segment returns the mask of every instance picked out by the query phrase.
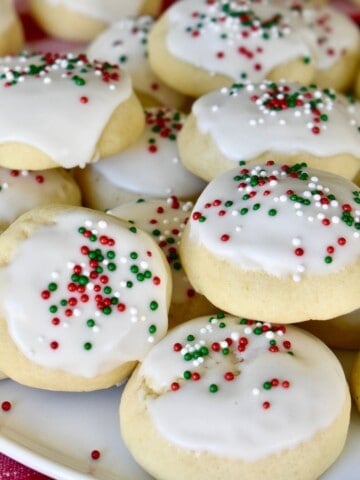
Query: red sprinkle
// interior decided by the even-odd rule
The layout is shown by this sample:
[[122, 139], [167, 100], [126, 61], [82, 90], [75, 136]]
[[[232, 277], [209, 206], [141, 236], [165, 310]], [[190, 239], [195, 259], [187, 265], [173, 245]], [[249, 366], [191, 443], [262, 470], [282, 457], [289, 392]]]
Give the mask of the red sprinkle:
[[7, 411], [6, 412], [11, 410], [12, 406], [11, 402], [9, 401], [4, 401], [1, 403], [1, 407], [3, 411]]
[[94, 460], [98, 460], [100, 458], [101, 454], [99, 450], [93, 450], [91, 453], [91, 458]]

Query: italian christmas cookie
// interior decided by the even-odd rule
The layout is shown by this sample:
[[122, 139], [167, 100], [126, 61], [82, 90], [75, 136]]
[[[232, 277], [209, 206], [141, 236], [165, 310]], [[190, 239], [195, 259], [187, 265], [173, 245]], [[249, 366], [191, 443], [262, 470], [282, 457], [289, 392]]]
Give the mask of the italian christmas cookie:
[[105, 31], [98, 36], [87, 48], [87, 54], [90, 59], [95, 59], [109, 62], [114, 64], [119, 63], [122, 68], [126, 68], [130, 74], [136, 92], [143, 105], [147, 107], [157, 105], [166, 105], [180, 110], [184, 109], [188, 102], [187, 98], [170, 88], [155, 75], [151, 69], [148, 60], [147, 45], [149, 33], [154, 23], [153, 17], [147, 16], [140, 16], [138, 17], [127, 17], [113, 24]]
[[196, 97], [220, 87], [230, 85], [234, 82], [245, 80], [259, 81], [265, 78], [279, 79], [284, 77], [306, 83], [312, 80], [315, 68], [311, 58], [311, 50], [305, 41], [304, 31], [309, 30], [301, 20], [301, 14], [296, 14], [285, 5], [273, 4], [263, 0], [256, 2], [245, 1], [240, 3], [232, 1], [218, 0], [185, 0], [174, 4], [157, 20], [150, 34], [149, 41], [149, 58], [151, 66], [158, 76], [175, 89], [185, 94]]
[[195, 290], [206, 296], [215, 306], [235, 315], [243, 315], [267, 321], [290, 323], [313, 319], [326, 320], [348, 313], [360, 307], [360, 193], [356, 185], [339, 176], [309, 168], [304, 163], [291, 166], [275, 164], [270, 160], [267, 164], [246, 168], [233, 169], [220, 175], [210, 182], [198, 199], [181, 239], [180, 253], [183, 266]]
[[304, 8], [304, 17], [308, 26], [314, 34], [316, 39], [315, 62], [316, 67], [313, 80], [320, 87], [329, 87], [338, 91], [347, 92], [352, 86], [358, 69], [360, 57], [360, 36], [358, 26], [349, 16], [332, 6], [325, 6], [313, 9], [309, 8]]
[[84, 205], [101, 210], [111, 209], [121, 204], [141, 198], [161, 198], [165, 199], [173, 195], [185, 200], [197, 198], [205, 186], [205, 182], [188, 171], [183, 165], [179, 157], [177, 145], [177, 138], [185, 120], [186, 116], [176, 110], [163, 107], [153, 107], [145, 110], [146, 126], [138, 140], [121, 153], [105, 159], [81, 169], [77, 169], [75, 173], [78, 182], [82, 190]]
[[171, 294], [171, 277], [168, 265], [161, 250], [152, 238], [135, 227], [106, 214], [81, 207], [50, 206], [31, 210], [20, 217], [0, 237], [1, 250], [0, 269], [1, 294], [0, 303], [0, 328], [1, 340], [0, 369], [11, 378], [25, 385], [52, 390], [71, 391], [86, 391], [109, 387], [123, 380], [153, 345], [166, 334], [168, 322], [168, 310]]
[[193, 206], [192, 202], [180, 202], [175, 196], [165, 200], [152, 200], [127, 203], [113, 209], [107, 213], [130, 222], [151, 235], [163, 251], [167, 259], [171, 269], [173, 283], [172, 298], [169, 313], [169, 327], [173, 326], [200, 315], [208, 314], [217, 310], [201, 295], [197, 294], [191, 285], [182, 267], [178, 251], [178, 246], [184, 228], [187, 222]]
[[114, 154], [125, 148], [139, 136], [144, 126], [144, 116], [141, 104], [133, 92], [129, 75], [118, 66], [103, 62], [90, 62], [84, 54], [66, 54], [62, 55], [49, 53], [44, 55], [26, 54], [0, 59], [0, 101], [2, 106], [0, 114], [0, 165], [7, 168], [37, 170], [58, 167], [70, 168], [96, 161], [100, 158]]
[[358, 410], [360, 411], [360, 352], [359, 352], [356, 357], [355, 361], [352, 367], [350, 377], [350, 385], [352, 397]]
[[256, 322], [220, 314], [212, 317], [201, 317], [185, 323], [174, 329], [152, 349], [126, 385], [120, 404], [120, 421], [122, 438], [137, 462], [156, 479], [177, 480], [188, 478], [203, 480], [222, 480], [226, 478], [296, 480], [315, 480], [335, 461], [342, 450], [347, 434], [350, 410], [350, 396], [342, 367], [333, 353], [318, 339], [296, 327], [288, 327]]
[[155, 16], [159, 14], [162, 6], [162, 0], [53, 0], [30, 0], [30, 9], [33, 16], [38, 23], [49, 35], [63, 39], [87, 42], [93, 40], [96, 36], [110, 25], [126, 16], [131, 16], [145, 14], [153, 15]]
[[21, 23], [17, 15], [11, 0], [0, 0], [0, 56], [17, 53], [22, 49], [24, 38], [23, 31]]
[[307, 162], [309, 166], [341, 175], [351, 180], [355, 179], [360, 171], [360, 103], [330, 89], [320, 89], [316, 85], [304, 86], [297, 83], [283, 81], [275, 82], [266, 80], [259, 83], [239, 83], [206, 94], [196, 100], [180, 134], [178, 144], [181, 158], [186, 168], [202, 178], [210, 180], [220, 173], [240, 165], [261, 163], [270, 157], [275, 161], [296, 164], [299, 160]]
[[299, 324], [299, 326], [311, 332], [319, 338], [331, 348], [356, 350], [360, 350], [360, 309], [359, 309], [347, 314], [325, 322], [314, 320], [312, 320]]
[[12, 170], [0, 167], [0, 231], [2, 231], [10, 225], [19, 216], [29, 210], [36, 207], [51, 204], [58, 204], [81, 205], [81, 194], [80, 189], [71, 175], [65, 170], [58, 168], [40, 171], [16, 170]]

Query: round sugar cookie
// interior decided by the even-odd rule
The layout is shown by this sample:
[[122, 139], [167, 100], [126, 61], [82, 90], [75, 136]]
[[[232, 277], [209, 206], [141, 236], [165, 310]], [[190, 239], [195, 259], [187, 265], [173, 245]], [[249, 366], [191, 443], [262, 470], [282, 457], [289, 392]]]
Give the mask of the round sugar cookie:
[[130, 74], [135, 92], [142, 103], [146, 107], [157, 105], [162, 105], [182, 110], [187, 106], [188, 102], [187, 98], [179, 93], [170, 88], [155, 75], [151, 69], [148, 61], [147, 46], [149, 33], [154, 23], [153, 17], [149, 16], [141, 16], [137, 17], [127, 17], [113, 24], [105, 31], [100, 34], [87, 48], [87, 54], [90, 59], [95, 59], [105, 61], [114, 64], [119, 63], [122, 68], [126, 68]]
[[110, 25], [126, 16], [132, 16], [146, 14], [155, 16], [160, 13], [162, 5], [162, 0], [30, 0], [30, 9], [34, 18], [46, 33], [52, 36], [67, 40], [87, 42], [92, 40]]
[[360, 309], [356, 309], [355, 311], [326, 321], [327, 322], [312, 320], [299, 324], [300, 327], [312, 333], [319, 338], [330, 347], [338, 349], [360, 350]]
[[18, 53], [21, 49], [24, 41], [24, 37], [22, 25], [15, 10], [11, 0], [0, 0], [0, 56]]
[[233, 169], [218, 176], [207, 186], [196, 202], [190, 219], [183, 233], [180, 245], [180, 253], [182, 264], [195, 290], [204, 295], [217, 307], [235, 315], [242, 315], [267, 321], [291, 323], [313, 319], [326, 320], [348, 313], [360, 307], [360, 191], [353, 183], [339, 176], [309, 168], [304, 163], [291, 166], [276, 164], [270, 161], [266, 164], [247, 168]]
[[83, 201], [86, 206], [101, 210], [111, 209], [121, 204], [140, 199], [159, 198], [165, 199], [173, 195], [183, 200], [196, 199], [205, 186], [205, 182], [188, 171], [181, 162], [177, 146], [177, 138], [187, 116], [175, 110], [163, 107], [152, 107], [145, 110], [146, 126], [138, 140], [121, 153], [92, 164], [83, 169], [76, 169], [75, 175], [82, 191]]
[[319, 87], [326, 88], [331, 88], [341, 92], [346, 92], [352, 87], [359, 67], [360, 55], [360, 35], [358, 25], [346, 14], [333, 6], [330, 5], [317, 8], [304, 10], [304, 16], [310, 28], [314, 32], [316, 39], [316, 68], [313, 80]]
[[84, 54], [49, 54], [24, 54], [0, 59], [0, 102], [2, 106], [0, 114], [0, 165], [7, 168], [38, 170], [57, 167], [72, 168], [96, 161], [100, 158], [114, 154], [125, 148], [139, 136], [144, 126], [144, 116], [141, 104], [133, 92], [129, 75], [118, 66], [96, 61], [90, 62]]
[[108, 211], [108, 213], [133, 224], [151, 235], [163, 251], [171, 268], [173, 286], [171, 303], [169, 313], [169, 328], [187, 320], [216, 311], [215, 307], [211, 305], [203, 295], [199, 295], [192, 287], [182, 267], [178, 251], [178, 245], [193, 206], [192, 202], [180, 202], [175, 196], [165, 200], [152, 200], [127, 203]]
[[0, 370], [14, 380], [27, 386], [60, 391], [85, 391], [106, 388], [122, 381], [155, 343], [166, 334], [168, 322], [168, 310], [171, 294], [171, 276], [168, 265], [161, 250], [150, 236], [125, 222], [106, 214], [81, 207], [51, 206], [31, 210], [20, 217], [0, 237], [0, 327], [1, 337]]
[[314, 78], [315, 66], [312, 57], [313, 41], [309, 44], [308, 37], [313, 40], [314, 34], [309, 34], [309, 29], [302, 17], [302, 6], [295, 10], [285, 3], [273, 3], [263, 0], [255, 2], [246, 1], [239, 3], [220, 0], [183, 0], [172, 5], [156, 22], [149, 36], [149, 60], [152, 68], [156, 74], [173, 88], [185, 94], [197, 97], [223, 86], [228, 86], [235, 82], [247, 80], [260, 81], [266, 78], [277, 80], [285, 78], [307, 84]]
[[198, 480], [222, 480], [228, 478], [272, 480], [315, 480], [337, 459], [341, 452], [347, 435], [351, 402], [347, 384], [341, 365], [333, 353], [319, 340], [301, 329], [261, 323], [224, 315], [209, 317], [201, 317], [185, 323], [174, 329], [152, 349], [132, 375], [125, 388], [120, 402], [120, 422], [122, 438], [137, 462], [155, 478], [162, 480], [180, 480], [194, 477]]
[[180, 134], [178, 143], [181, 160], [187, 168], [195, 174], [209, 181], [217, 175], [240, 165], [261, 163], [266, 159], [294, 164], [304, 160], [311, 167], [338, 174], [353, 181], [360, 172], [360, 102], [348, 98], [329, 89], [321, 89], [313, 85], [305, 86], [297, 83], [284, 81], [276, 82], [266, 80], [259, 83], [239, 83], [206, 94], [196, 100]]
[[20, 215], [33, 208], [45, 205], [54, 204], [58, 204], [81, 205], [81, 194], [80, 189], [70, 173], [60, 168], [39, 171], [15, 170], [6, 169], [0, 167], [0, 232], [4, 230]]
[[360, 352], [359, 352], [356, 357], [355, 361], [352, 367], [350, 374], [350, 386], [352, 397], [358, 410], [360, 411]]

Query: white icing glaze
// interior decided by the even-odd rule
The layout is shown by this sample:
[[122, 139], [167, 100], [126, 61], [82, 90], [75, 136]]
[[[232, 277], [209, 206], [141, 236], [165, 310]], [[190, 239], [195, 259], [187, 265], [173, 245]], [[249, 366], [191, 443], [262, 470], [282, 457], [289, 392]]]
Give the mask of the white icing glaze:
[[170, 198], [167, 200], [153, 200], [138, 202], [133, 202], [122, 205], [111, 210], [108, 213], [122, 219], [130, 221], [143, 230], [152, 235], [164, 252], [171, 268], [173, 283], [172, 302], [176, 303], [180, 303], [188, 301], [196, 295], [183, 269], [179, 258], [178, 249], [178, 245], [181, 238], [182, 232], [186, 224], [193, 206], [192, 202], [180, 202], [175, 198]]
[[328, 90], [322, 90], [315, 87], [304, 87], [296, 83], [282, 82], [277, 83], [266, 81], [256, 84], [240, 84], [231, 88], [225, 88], [210, 93], [200, 98], [193, 104], [192, 111], [196, 119], [198, 129], [201, 133], [210, 135], [222, 154], [234, 161], [251, 159], [267, 151], [295, 154], [302, 151], [311, 153], [319, 157], [325, 157], [342, 153], [349, 153], [360, 159], [360, 134], [358, 129], [360, 122], [360, 114], [359, 102], [351, 103], [345, 97]]
[[304, 18], [306, 23], [314, 32], [316, 36], [316, 44], [317, 46], [315, 55], [317, 68], [322, 69], [330, 68], [346, 51], [350, 50], [356, 53], [360, 47], [360, 39], [358, 27], [347, 15], [335, 8], [325, 5], [318, 8], [308, 8], [304, 9]]
[[66, 7], [68, 10], [84, 14], [107, 23], [111, 23], [118, 20], [127, 15], [136, 15], [144, 3], [144, 0], [45, 0], [52, 5], [60, 5]]
[[[166, 14], [170, 25], [166, 40], [169, 51], [177, 57], [209, 72], [223, 74], [237, 81], [248, 78], [255, 82], [263, 79], [275, 67], [297, 58], [310, 59], [323, 68], [335, 61], [341, 56], [344, 48], [358, 48], [359, 35], [351, 21], [329, 7], [322, 9], [303, 8], [298, 1], [297, 8], [293, 8], [294, 2], [275, 2], [268, 0], [246, 0], [239, 2], [224, 0], [216, 0], [212, 2], [205, 0], [184, 0], [176, 3]], [[317, 22], [325, 16], [331, 17], [326, 21], [326, 25]], [[319, 42], [324, 36], [324, 31], [328, 37], [319, 46]], [[328, 55], [328, 48], [332, 48], [332, 54]], [[331, 40], [328, 36], [331, 29]]]
[[0, 34], [4, 31], [9, 27], [11, 23], [15, 21], [16, 18], [15, 14], [14, 9], [13, 9], [11, 0], [0, 0]]
[[[179, 157], [176, 140], [177, 135], [185, 120], [185, 116], [174, 110], [153, 107], [146, 110], [146, 126], [140, 138], [128, 149], [112, 157], [104, 159], [89, 167], [104, 176], [112, 185], [133, 192], [160, 198], [167, 198], [172, 195], [182, 198], [190, 198], [199, 194], [206, 185], [203, 181], [185, 169]], [[153, 127], [160, 130], [153, 132]]]
[[[96, 145], [106, 124], [114, 110], [132, 94], [130, 76], [116, 66], [112, 66], [107, 69], [100, 62], [88, 63], [86, 57], [69, 54], [60, 57], [47, 55], [46, 59], [40, 55], [31, 55], [11, 57], [5, 57], [0, 60], [0, 101], [1, 105], [0, 126], [0, 143], [14, 142], [25, 143], [38, 148], [48, 154], [56, 163], [66, 168], [81, 166], [98, 159]], [[31, 73], [36, 68], [40, 69], [38, 74]]]
[[[209, 321], [208, 317], [202, 317], [188, 322], [173, 330], [151, 350], [140, 367], [139, 375], [144, 376], [148, 385], [157, 395], [147, 395], [145, 402], [157, 430], [167, 439], [178, 447], [200, 453], [209, 452], [217, 456], [252, 461], [295, 447], [311, 438], [334, 421], [343, 408], [347, 386], [341, 365], [330, 350], [316, 338], [294, 327], [283, 327], [280, 331], [268, 324], [255, 323], [251, 325], [239, 324], [240, 319], [227, 316]], [[184, 379], [184, 371], [201, 375], [198, 380]], [[185, 353], [200, 352], [199, 359], [184, 360]], [[238, 350], [242, 338], [248, 342], [243, 352]], [[264, 384], [276, 379], [279, 383], [268, 388]], [[209, 385], [216, 385], [219, 390], [215, 393], [209, 392]], [[228, 372], [234, 374], [234, 378], [227, 380], [223, 377]], [[211, 346], [217, 342], [221, 351], [214, 351]], [[182, 350], [175, 351], [175, 344], [181, 344]], [[175, 382], [180, 386], [175, 392], [172, 388]], [[224, 348], [230, 349], [227, 355], [222, 353]], [[208, 353], [201, 354], [201, 347], [206, 349]], [[262, 326], [269, 331], [261, 333]], [[256, 329], [260, 330], [260, 334], [252, 333]], [[189, 335], [193, 336], [195, 340], [189, 340]]]
[[[356, 185], [341, 177], [309, 168], [294, 166], [287, 172], [278, 165], [233, 169], [215, 178], [205, 189], [197, 201], [189, 224], [191, 239], [204, 245], [214, 254], [246, 270], [263, 270], [273, 276], [292, 276], [294, 281], [300, 281], [303, 275], [320, 275], [339, 271], [358, 259], [360, 252], [360, 194]], [[348, 216], [351, 227], [341, 219]], [[297, 171], [299, 176], [294, 179], [291, 174]], [[301, 180], [303, 174], [306, 178]]]
[[114, 24], [96, 38], [88, 47], [87, 52], [90, 59], [95, 59], [105, 61], [112, 63], [118, 63], [130, 73], [132, 80], [134, 89], [147, 94], [158, 100], [161, 104], [177, 108], [181, 106], [184, 101], [184, 97], [170, 88], [159, 79], [151, 70], [147, 57], [147, 42], [149, 33], [154, 22], [153, 18], [149, 16], [139, 16], [141, 17], [125, 18]]
[[[168, 12], [167, 17], [170, 23], [169, 32], [167, 36], [167, 47], [172, 54], [183, 60], [213, 73], [220, 73], [228, 76], [236, 81], [241, 80], [243, 75], [255, 81], [263, 79], [271, 69], [278, 65], [299, 57], [311, 57], [311, 47], [305, 41], [305, 37], [309, 36], [304, 24], [300, 20], [300, 15], [295, 11], [290, 14], [288, 8], [275, 4], [270, 4], [264, 0], [254, 3], [247, 1], [239, 3], [220, 0], [208, 4], [206, 0], [185, 0], [176, 3]], [[271, 29], [257, 29], [251, 33], [251, 29], [248, 25], [242, 26], [237, 17], [228, 15], [221, 10], [228, 5], [237, 12], [249, 12], [251, 23], [253, 14], [263, 21], [271, 19], [276, 15], [283, 15], [279, 26]], [[263, 32], [270, 35], [269, 39], [262, 39]], [[247, 37], [242, 37], [242, 31], [246, 32]], [[255, 21], [258, 28], [259, 23]]]
[[[35, 207], [52, 203], [58, 203], [67, 204], [70, 185], [70, 180], [65, 179], [60, 173], [58, 169], [53, 169], [41, 171], [11, 170], [4, 168], [0, 168], [0, 224], [10, 224], [21, 214]], [[75, 181], [72, 188], [76, 189]], [[78, 196], [80, 204], [80, 190]]]
[[[126, 361], [141, 360], [154, 343], [165, 335], [167, 328], [167, 303], [171, 281], [167, 265], [155, 243], [142, 231], [130, 232], [128, 223], [120, 224], [113, 217], [85, 209], [77, 208], [57, 215], [54, 223], [41, 226], [29, 237], [18, 245], [11, 263], [1, 269], [0, 276], [3, 314], [8, 323], [9, 333], [19, 350], [32, 361], [47, 368], [60, 370], [85, 377], [92, 377], [109, 371]], [[97, 265], [90, 265], [90, 257], [81, 251], [84, 246], [94, 253], [98, 249]], [[83, 227], [98, 237], [93, 241], [78, 232], [78, 228]], [[104, 237], [116, 240], [114, 245], [101, 242]], [[83, 290], [71, 290], [69, 284], [78, 287], [83, 284]], [[149, 271], [149, 278], [137, 279]], [[103, 267], [103, 272], [94, 273], [97, 267]], [[155, 333], [149, 330], [153, 324], [156, 328]], [[43, 292], [50, 292], [49, 298], [44, 297]], [[61, 306], [62, 299], [67, 300], [67, 305]], [[51, 291], [50, 284], [54, 284], [58, 287]], [[57, 311], [51, 312], [51, 306], [57, 307]], [[110, 305], [111, 312], [106, 312], [105, 308]], [[82, 271], [74, 271], [78, 265]], [[115, 252], [115, 258], [108, 252]]]

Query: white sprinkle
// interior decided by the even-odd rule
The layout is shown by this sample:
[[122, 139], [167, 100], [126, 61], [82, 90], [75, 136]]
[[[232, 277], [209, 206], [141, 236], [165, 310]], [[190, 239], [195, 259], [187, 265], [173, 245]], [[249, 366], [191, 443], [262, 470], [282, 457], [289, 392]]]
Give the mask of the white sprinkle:
[[258, 396], [260, 394], [260, 390], [258, 388], [254, 388], [252, 389], [252, 393], [254, 396]]

